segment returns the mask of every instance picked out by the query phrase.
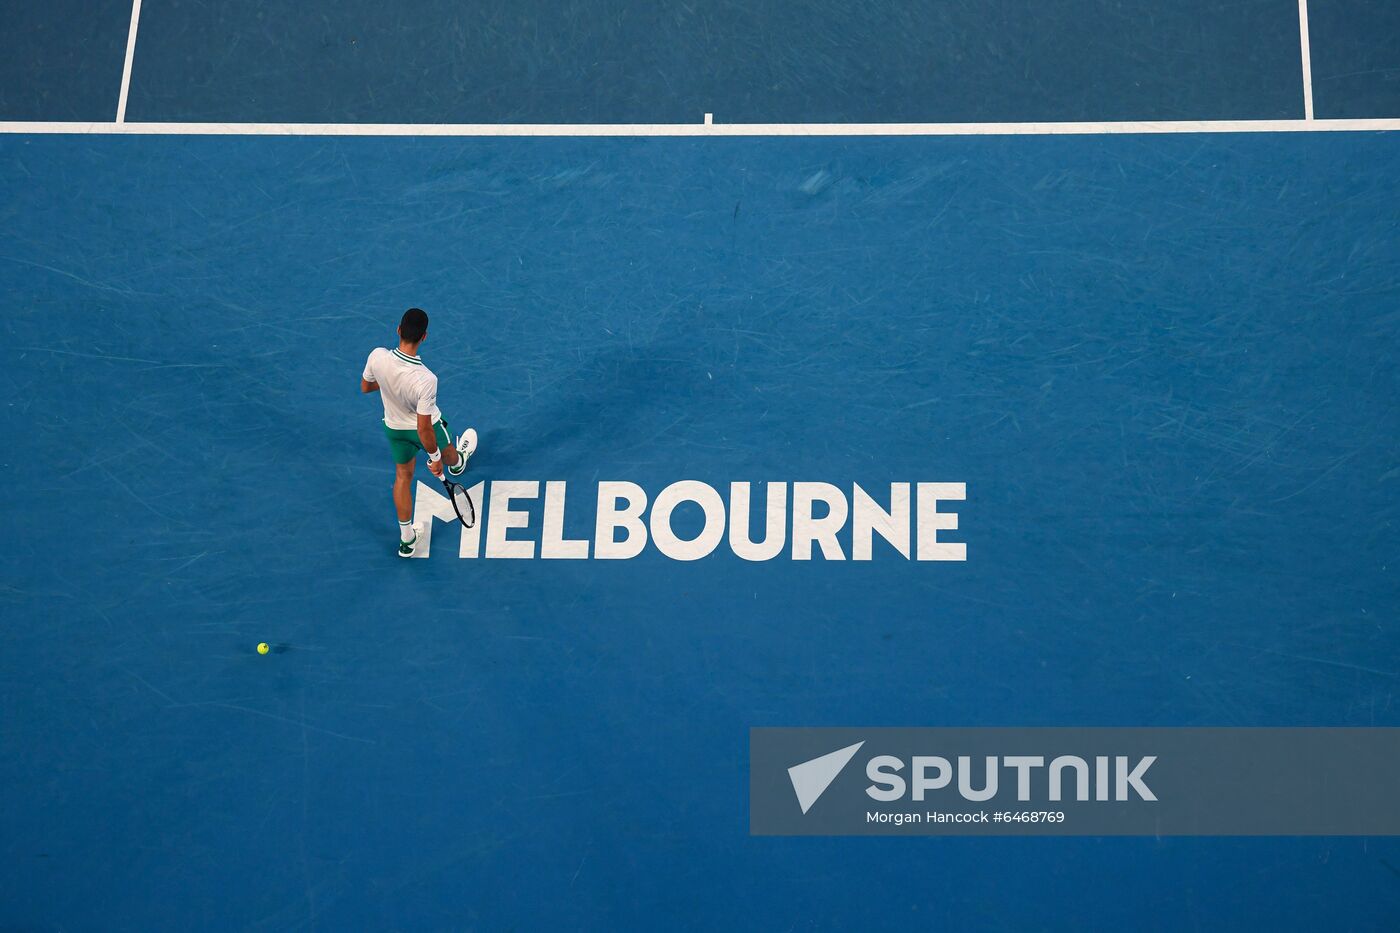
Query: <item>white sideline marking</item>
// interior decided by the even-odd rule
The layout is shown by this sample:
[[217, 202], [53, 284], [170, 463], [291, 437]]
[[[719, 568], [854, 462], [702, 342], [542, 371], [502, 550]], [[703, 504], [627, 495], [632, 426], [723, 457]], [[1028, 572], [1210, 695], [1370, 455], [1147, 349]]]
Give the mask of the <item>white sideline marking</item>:
[[707, 111], [704, 115], [703, 123], [706, 125], [713, 125], [713, 114]]
[[1030, 123], [955, 123], [637, 124], [342, 124], [320, 123], [202, 123], [0, 122], [0, 134], [182, 135], [432, 137], [638, 137], [703, 136], [753, 137], [766, 136], [936, 136], [1077, 135], [1363, 131], [1400, 131], [1400, 118], [1337, 119]]
[[121, 83], [115, 124], [124, 124], [135, 49], [141, 4], [141, 0], [133, 0], [133, 5]]
[[1310, 55], [1310, 44], [1308, 23], [1307, 0], [1298, 0], [1299, 12], [1303, 84], [1305, 117], [1306, 121], [1312, 121], [1314, 117]]

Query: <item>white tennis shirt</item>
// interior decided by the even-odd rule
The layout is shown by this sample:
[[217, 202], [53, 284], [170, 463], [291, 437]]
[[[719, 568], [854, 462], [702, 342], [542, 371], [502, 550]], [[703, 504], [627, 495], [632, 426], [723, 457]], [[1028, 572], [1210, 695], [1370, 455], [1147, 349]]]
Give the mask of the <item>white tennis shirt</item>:
[[384, 410], [384, 422], [390, 429], [411, 430], [417, 428], [417, 415], [431, 415], [434, 423], [441, 420], [441, 413], [436, 404], [438, 381], [436, 375], [424, 365], [419, 357], [406, 355], [396, 348], [377, 348], [369, 354], [362, 377], [367, 381], [378, 383]]

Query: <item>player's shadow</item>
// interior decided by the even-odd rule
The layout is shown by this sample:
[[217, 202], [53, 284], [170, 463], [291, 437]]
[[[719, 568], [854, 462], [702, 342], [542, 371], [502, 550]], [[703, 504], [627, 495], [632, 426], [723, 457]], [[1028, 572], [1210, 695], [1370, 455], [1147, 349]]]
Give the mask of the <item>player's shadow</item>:
[[479, 429], [481, 447], [493, 475], [514, 471], [573, 473], [584, 466], [634, 451], [639, 458], [652, 459], [648, 444], [693, 418], [709, 382], [703, 363], [686, 359], [685, 350], [678, 346], [644, 346], [595, 356], [534, 395], [526, 417], [513, 427]]

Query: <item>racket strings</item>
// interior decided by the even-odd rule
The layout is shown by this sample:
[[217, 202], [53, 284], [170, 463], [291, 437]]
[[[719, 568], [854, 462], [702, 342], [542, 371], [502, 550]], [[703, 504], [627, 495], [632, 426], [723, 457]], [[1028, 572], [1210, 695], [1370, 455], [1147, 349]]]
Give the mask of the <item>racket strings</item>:
[[474, 507], [466, 488], [460, 485], [454, 484], [451, 491], [454, 505], [459, 518], [467, 527], [471, 527], [475, 520]]

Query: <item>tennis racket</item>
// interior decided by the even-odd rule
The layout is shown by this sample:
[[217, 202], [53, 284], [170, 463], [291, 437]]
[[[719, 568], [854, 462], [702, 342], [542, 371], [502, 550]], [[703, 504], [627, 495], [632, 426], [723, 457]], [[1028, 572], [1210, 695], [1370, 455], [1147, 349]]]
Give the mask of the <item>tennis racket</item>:
[[476, 518], [474, 505], [466, 487], [443, 476], [441, 481], [448, 494], [458, 518], [463, 527], [470, 529], [474, 526]]

